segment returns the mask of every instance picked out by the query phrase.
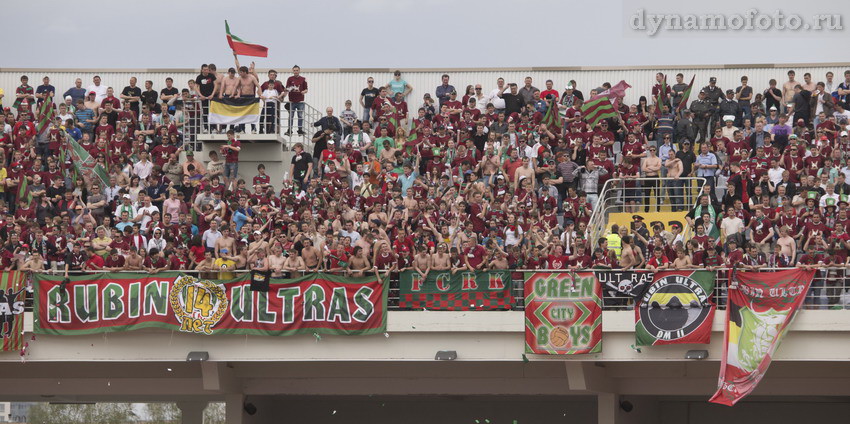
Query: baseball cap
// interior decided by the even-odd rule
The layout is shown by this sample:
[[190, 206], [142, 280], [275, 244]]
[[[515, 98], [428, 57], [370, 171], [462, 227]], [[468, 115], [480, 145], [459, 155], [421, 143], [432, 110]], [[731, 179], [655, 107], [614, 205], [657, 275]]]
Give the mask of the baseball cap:
[[125, 194], [121, 197], [124, 199], [131, 199], [131, 196], [129, 194]]
[[186, 156], [194, 156], [194, 152], [191, 150], [189, 150], [185, 152]]
[[227, 253], [229, 252], [227, 248], [222, 248], [221, 250], [220, 248], [220, 253]]
[[96, 96], [96, 92], [94, 91], [89, 91], [88, 94], [90, 95], [95, 94]]
[[715, 77], [710, 77], [709, 81], [712, 82], [716, 82], [717, 80], [717, 78]]
[[842, 131], [840, 134], [840, 136], [848, 136], [848, 132], [846, 131]]

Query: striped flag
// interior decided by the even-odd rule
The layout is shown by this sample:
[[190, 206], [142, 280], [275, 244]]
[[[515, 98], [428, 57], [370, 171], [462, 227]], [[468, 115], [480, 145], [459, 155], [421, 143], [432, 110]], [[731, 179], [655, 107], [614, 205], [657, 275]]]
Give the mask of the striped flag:
[[74, 139], [70, 138], [68, 141], [70, 146], [70, 154], [75, 171], [85, 179], [92, 180], [96, 178], [102, 187], [108, 187], [109, 178], [108, 173], [104, 167], [97, 163], [95, 159]]
[[545, 125], [546, 123], [548, 129], [555, 134], [560, 135], [563, 127], [562, 122], [562, 118], [558, 111], [558, 104], [554, 99], [550, 99], [548, 108], [546, 113], [542, 121]]
[[28, 185], [28, 180], [26, 175], [20, 175], [20, 182], [18, 187], [17, 198], [18, 201], [25, 199], [28, 207], [31, 204], [32, 198]]
[[44, 100], [39, 108], [38, 113], [38, 121], [36, 124], [36, 133], [39, 134], [46, 128], [49, 126], [55, 116], [55, 108], [53, 104], [53, 97], [49, 97]]
[[5, 312], [6, 320], [0, 329], [3, 337], [3, 351], [19, 351], [23, 349], [24, 345], [23, 329], [25, 295], [23, 293], [26, 287], [26, 273], [17, 271], [7, 271], [0, 274], [0, 288], [5, 296], [6, 304], [11, 309]]
[[209, 116], [209, 124], [231, 125], [258, 123], [260, 107], [259, 99], [254, 97], [246, 97], [244, 98], [233, 98], [213, 99], [210, 101]]
[[592, 128], [601, 120], [616, 117], [618, 114], [611, 102], [607, 97], [599, 97], [584, 103], [583, 103], [581, 108], [584, 119]]
[[229, 25], [225, 19], [227, 41], [233, 52], [239, 55], [262, 57], [267, 57], [268, 52], [268, 48], [260, 45], [248, 42], [234, 35], [230, 31]]
[[691, 93], [693, 85], [695, 78], [695, 74], [694, 74], [691, 81], [686, 89], [683, 93], [682, 98], [678, 104], [676, 110], [677, 112], [685, 108], [687, 104], [687, 102]]

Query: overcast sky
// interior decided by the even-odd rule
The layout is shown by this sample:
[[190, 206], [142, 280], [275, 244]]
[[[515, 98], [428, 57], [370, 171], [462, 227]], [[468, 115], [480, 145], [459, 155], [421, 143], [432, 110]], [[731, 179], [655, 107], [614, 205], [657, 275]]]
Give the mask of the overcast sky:
[[[225, 63], [230, 56], [224, 33], [224, 18], [229, 20], [233, 34], [269, 48], [270, 58], [257, 58], [257, 67], [285, 67], [296, 63], [305, 68], [415, 68], [662, 65], [827, 62], [849, 62], [850, 54], [845, 47], [850, 23], [850, 2], [834, 0], [777, 0], [772, 2], [729, 0], [673, 5], [671, 0], [622, 0], [585, 2], [558, 0], [321, 0], [294, 1], [98, 0], [71, 1], [35, 0], [3, 3], [3, 30], [7, 35], [26, 34], [23, 38], [5, 37], [16, 44], [4, 46], [0, 67], [31, 68], [194, 68], [204, 62]], [[779, 8], [784, 14], [798, 13], [808, 20], [814, 14], [840, 14], [842, 31], [661, 31], [652, 37], [644, 31], [631, 29], [637, 11], [694, 14], [706, 13], [743, 14], [752, 8], [769, 15]]]

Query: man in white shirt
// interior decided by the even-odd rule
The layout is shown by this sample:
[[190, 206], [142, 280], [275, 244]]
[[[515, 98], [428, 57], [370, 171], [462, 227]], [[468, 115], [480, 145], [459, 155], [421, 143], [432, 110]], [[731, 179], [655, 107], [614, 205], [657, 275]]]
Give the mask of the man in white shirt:
[[159, 209], [155, 206], [151, 204], [151, 199], [148, 195], [140, 194], [139, 199], [143, 206], [138, 209], [137, 214], [133, 221], [141, 223], [140, 224], [143, 235], [147, 232], [147, 227], [152, 218], [152, 216], [155, 212], [159, 212]]
[[356, 242], [360, 240], [361, 236], [359, 232], [355, 230], [352, 221], [346, 221], [344, 228], [340, 232], [340, 237], [349, 237], [351, 240], [351, 244], [350, 242], [351, 247], [354, 247]]
[[218, 222], [214, 220], [209, 223], [210, 225], [209, 229], [204, 232], [202, 236], [202, 241], [206, 250], [212, 252], [215, 250], [215, 246], [217, 241], [222, 235], [218, 228]]
[[774, 158], [775, 159], [771, 159], [771, 166], [768, 172], [768, 176], [770, 180], [774, 185], [778, 185], [781, 183], [785, 169], [779, 166], [778, 160]]
[[135, 175], [139, 176], [141, 180], [146, 180], [151, 173], [153, 168], [153, 163], [148, 160], [148, 154], [145, 150], [139, 153], [140, 159], [133, 167], [133, 171]]
[[499, 95], [505, 91], [505, 80], [501, 77], [497, 79], [497, 88], [493, 90], [489, 93], [488, 98], [486, 102], [484, 102], [486, 108], [486, 103], [492, 103], [497, 113], [504, 111], [505, 107], [505, 103], [504, 99]]
[[721, 236], [724, 243], [725, 244], [729, 237], [742, 232], [745, 230], [743, 220], [736, 215], [734, 207], [729, 207], [727, 210], [727, 216], [723, 218], [720, 224]]
[[101, 84], [101, 76], [93, 76], [93, 84], [88, 86], [86, 92], [92, 92], [92, 91], [96, 93], [95, 100], [99, 105], [103, 100], [103, 99], [107, 97], [107, 89], [109, 88]]

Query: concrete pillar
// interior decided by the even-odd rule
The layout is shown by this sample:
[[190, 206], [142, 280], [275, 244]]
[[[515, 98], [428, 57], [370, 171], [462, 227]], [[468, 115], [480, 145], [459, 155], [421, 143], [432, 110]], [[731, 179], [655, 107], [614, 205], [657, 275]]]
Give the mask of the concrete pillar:
[[203, 424], [203, 414], [208, 403], [203, 401], [186, 401], [184, 402], [178, 402], [177, 405], [181, 411], [181, 424]]
[[597, 410], [598, 424], [618, 424], [617, 420], [620, 408], [619, 407], [619, 397], [617, 394], [609, 393], [599, 393], [597, 396]]
[[225, 394], [225, 424], [243, 424], [243, 419], [244, 413], [243, 409], [244, 399], [244, 395], [240, 393], [233, 394]]

